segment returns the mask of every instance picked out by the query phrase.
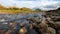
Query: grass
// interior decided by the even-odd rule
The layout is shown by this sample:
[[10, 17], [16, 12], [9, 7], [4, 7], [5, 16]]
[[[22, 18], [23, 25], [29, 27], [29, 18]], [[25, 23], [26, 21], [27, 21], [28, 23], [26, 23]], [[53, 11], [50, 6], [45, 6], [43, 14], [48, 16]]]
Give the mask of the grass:
[[24, 13], [36, 13], [36, 11], [35, 11], [29, 10], [31, 11], [27, 10], [28, 11], [22, 10], [0, 10], [0, 14], [13, 14]]

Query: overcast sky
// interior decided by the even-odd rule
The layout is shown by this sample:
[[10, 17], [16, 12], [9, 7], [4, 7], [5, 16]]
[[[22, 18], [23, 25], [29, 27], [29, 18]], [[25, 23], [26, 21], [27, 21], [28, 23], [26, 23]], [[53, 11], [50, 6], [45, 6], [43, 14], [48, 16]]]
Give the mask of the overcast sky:
[[51, 10], [49, 9], [54, 9], [58, 7], [60, 7], [60, 0], [0, 0], [0, 4], [1, 4], [7, 7], [8, 6], [14, 6], [22, 8], [22, 7], [33, 8], [37, 8], [46, 9]]

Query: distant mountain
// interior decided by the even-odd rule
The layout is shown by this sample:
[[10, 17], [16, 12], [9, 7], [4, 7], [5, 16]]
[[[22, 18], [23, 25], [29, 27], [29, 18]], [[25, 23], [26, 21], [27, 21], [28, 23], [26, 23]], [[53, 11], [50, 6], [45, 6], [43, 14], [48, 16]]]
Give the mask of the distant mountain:
[[0, 10], [5, 10], [7, 8], [1, 5], [0, 6]]
[[[28, 11], [33, 11], [33, 10], [37, 11], [41, 11], [42, 9], [39, 8], [41, 7], [29, 8], [25, 8], [27, 7], [20, 8], [13, 6], [11, 8], [11, 6], [7, 8], [2, 5], [0, 5], [0, 10], [17, 10]], [[56, 10], [60, 10], [60, 6], [58, 9], [54, 9]], [[44, 11], [44, 10], [43, 9], [43, 11]], [[48, 11], [49, 11], [49, 10], [48, 9]]]
[[14, 7], [9, 7], [7, 8], [1, 5], [0, 6], [0, 14], [14, 14], [25, 13], [30, 13], [35, 11], [29, 8], [23, 7], [24, 8], [19, 8], [12, 6]]
[[59, 8], [56, 10], [60, 10], [60, 6]]
[[6, 9], [8, 10], [18, 10], [20, 9], [14, 6], [11, 6]]
[[33, 10], [29, 8], [23, 7], [24, 8], [20, 8], [20, 10], [29, 11], [33, 11]]
[[11, 6], [7, 8], [2, 5], [0, 5], [0, 10], [17, 10], [28, 11], [32, 11], [32, 9], [24, 7], [22, 8], [18, 8], [14, 6], [11, 7]]
[[56, 12], [60, 11], [60, 6], [59, 8], [53, 10], [49, 10], [46, 12]]

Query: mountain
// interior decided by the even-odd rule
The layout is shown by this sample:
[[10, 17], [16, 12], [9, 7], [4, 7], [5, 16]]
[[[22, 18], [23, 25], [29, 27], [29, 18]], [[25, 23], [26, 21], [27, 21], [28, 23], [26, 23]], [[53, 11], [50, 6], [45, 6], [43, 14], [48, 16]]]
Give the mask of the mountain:
[[27, 7], [20, 8], [14, 7], [15, 6], [9, 7], [7, 8], [1, 5], [0, 6], [0, 14], [14, 14], [25, 13], [30, 13], [35, 11], [29, 8], [25, 8]]
[[60, 10], [60, 6], [59, 8], [56, 10]]
[[5, 10], [7, 8], [2, 5], [0, 5], [0, 10]]

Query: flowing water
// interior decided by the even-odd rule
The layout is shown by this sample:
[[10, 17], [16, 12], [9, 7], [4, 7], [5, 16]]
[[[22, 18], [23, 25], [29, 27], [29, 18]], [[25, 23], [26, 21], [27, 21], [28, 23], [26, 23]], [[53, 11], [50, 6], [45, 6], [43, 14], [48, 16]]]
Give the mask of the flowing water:
[[0, 29], [4, 29], [5, 28], [9, 29], [8, 23], [9, 25], [10, 22], [14, 22], [15, 27], [18, 27], [17, 23], [18, 24], [19, 24], [23, 22], [26, 23], [26, 27], [29, 23], [29, 21], [25, 19], [29, 18], [33, 18], [37, 17], [42, 18], [42, 15], [38, 13], [36, 14], [0, 14]]

